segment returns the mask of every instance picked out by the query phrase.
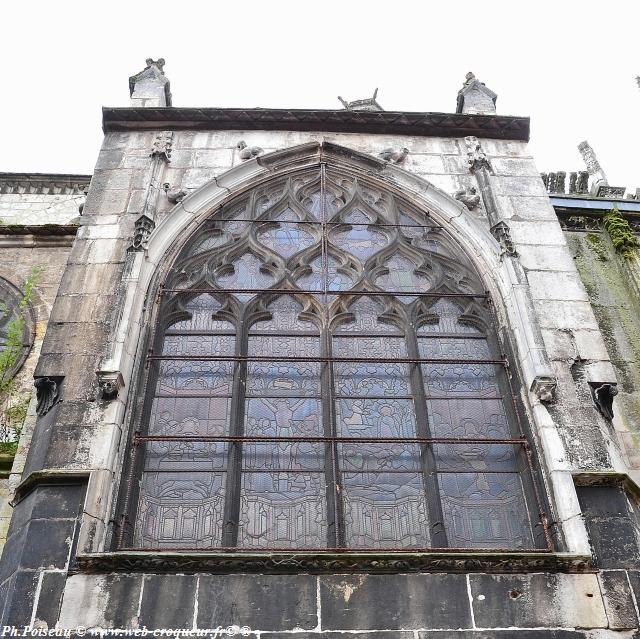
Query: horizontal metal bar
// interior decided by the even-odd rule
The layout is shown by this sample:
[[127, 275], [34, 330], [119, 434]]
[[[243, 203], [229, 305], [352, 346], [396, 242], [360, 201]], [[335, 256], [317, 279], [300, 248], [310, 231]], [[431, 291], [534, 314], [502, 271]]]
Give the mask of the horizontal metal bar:
[[526, 446], [528, 441], [524, 438], [466, 438], [444, 437], [430, 437], [426, 438], [416, 437], [399, 438], [395, 437], [356, 437], [334, 436], [294, 436], [290, 437], [276, 436], [254, 436], [244, 435], [240, 436], [222, 435], [186, 435], [182, 436], [174, 435], [138, 435], [133, 437], [135, 443], [150, 441], [206, 442], [228, 441], [233, 442], [313, 442], [321, 443], [325, 442], [352, 443], [413, 443], [436, 444], [482, 444], [486, 445], [505, 444]]
[[354, 291], [352, 290], [340, 291], [317, 289], [300, 289], [266, 288], [253, 289], [251, 288], [184, 288], [174, 289], [161, 286], [158, 293], [161, 296], [167, 293], [227, 293], [254, 294], [265, 293], [288, 294], [292, 295], [299, 294], [342, 296], [399, 296], [449, 298], [479, 298], [484, 299], [490, 296], [486, 293], [479, 294], [456, 293], [421, 292], [397, 291]]
[[394, 546], [364, 547], [297, 547], [293, 548], [285, 547], [269, 547], [257, 546], [253, 547], [239, 546], [203, 546], [199, 547], [167, 545], [163, 547], [120, 546], [118, 550], [125, 551], [148, 552], [209, 552], [213, 551], [230, 553], [237, 552], [267, 552], [293, 554], [305, 552], [324, 553], [334, 553], [338, 552], [351, 553], [376, 552], [391, 552], [399, 555], [421, 553], [548, 553], [553, 551], [549, 548], [529, 548], [509, 547], [505, 548], [472, 546], [466, 547], [406, 547], [402, 548]]
[[369, 227], [378, 227], [436, 229], [442, 229], [446, 227], [439, 225], [380, 223], [359, 223], [355, 222], [312, 220], [281, 220], [261, 219], [239, 218], [227, 218], [221, 217], [212, 219], [210, 221], [213, 231], [213, 223], [233, 223], [240, 222], [254, 224], [282, 224], [280, 225], [293, 224], [327, 226]]
[[414, 363], [437, 364], [482, 364], [507, 366], [507, 361], [503, 359], [496, 360], [492, 359], [452, 358], [435, 359], [431, 358], [413, 358], [401, 357], [395, 358], [333, 357], [277, 356], [257, 356], [205, 355], [148, 355], [146, 360], [191, 361], [208, 361], [275, 362], [295, 362], [318, 363], [326, 362], [333, 363], [347, 363], [351, 362], [362, 363]]
[[[252, 468], [242, 467], [241, 474], [294, 474], [325, 475], [325, 468], [298, 469], [284, 468]], [[192, 474], [197, 473], [216, 474], [224, 474], [229, 472], [227, 466], [220, 468], [210, 468], [200, 469], [196, 467], [185, 469], [143, 469], [142, 473], [151, 474]], [[355, 475], [408, 474], [421, 476], [425, 474], [420, 468], [409, 470], [386, 469], [356, 470], [341, 468], [340, 475]], [[447, 470], [438, 469], [429, 475], [439, 475], [454, 474], [458, 475], [471, 474], [500, 474], [519, 475], [519, 470], [467, 470], [463, 469]], [[345, 488], [345, 483], [341, 483], [341, 488]], [[202, 461], [203, 466], [207, 463]]]
[[[164, 335], [174, 337], [198, 337], [202, 336], [221, 337], [235, 337], [237, 333], [233, 330], [207, 330], [185, 331], [174, 330], [170, 328], [165, 331]], [[454, 339], [477, 340], [487, 340], [486, 335], [470, 333], [421, 332], [419, 327], [416, 336], [418, 340], [425, 339]], [[341, 331], [339, 326], [331, 335], [336, 338], [370, 338], [374, 337], [391, 338], [405, 338], [405, 334], [401, 332], [371, 332], [363, 333]], [[304, 331], [288, 333], [284, 332], [264, 331], [254, 330], [249, 328], [248, 337], [301, 337], [320, 338], [320, 332]]]

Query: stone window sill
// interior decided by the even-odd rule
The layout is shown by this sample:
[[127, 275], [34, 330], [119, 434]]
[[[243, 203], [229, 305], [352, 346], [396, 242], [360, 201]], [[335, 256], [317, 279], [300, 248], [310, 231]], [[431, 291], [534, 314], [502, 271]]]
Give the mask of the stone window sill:
[[219, 553], [213, 552], [191, 552], [187, 553], [147, 551], [118, 551], [120, 552], [78, 554], [70, 573], [136, 572], [189, 574], [194, 573], [222, 574], [227, 573], [308, 573], [321, 574], [354, 573], [469, 572], [496, 573], [560, 572], [580, 573], [593, 571], [592, 557], [570, 553], [532, 552], [472, 552], [441, 552], [423, 553], [401, 552], [297, 552], [266, 553], [250, 552]]

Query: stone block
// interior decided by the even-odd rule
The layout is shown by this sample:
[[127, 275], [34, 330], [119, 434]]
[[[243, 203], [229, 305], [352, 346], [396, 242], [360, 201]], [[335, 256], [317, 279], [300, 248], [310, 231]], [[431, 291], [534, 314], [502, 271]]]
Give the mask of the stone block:
[[253, 630], [266, 631], [290, 631], [295, 629], [308, 630], [317, 627], [316, 577], [309, 575], [201, 575], [199, 580], [197, 625], [201, 628], [215, 628], [219, 625], [226, 627], [233, 624], [250, 626]]
[[532, 177], [516, 177], [496, 176], [492, 178], [492, 183], [497, 194], [512, 196], [523, 196], [527, 197], [536, 196], [542, 197], [547, 195], [546, 189], [539, 175]]
[[550, 299], [556, 300], [571, 301], [573, 300], [587, 302], [589, 301], [588, 295], [577, 273], [570, 273], [564, 272], [556, 273], [549, 271], [540, 271], [528, 270], [527, 277], [533, 298], [541, 300]]
[[[496, 630], [490, 631], [484, 630], [478, 631], [466, 630], [448, 633], [445, 638], [441, 632], [422, 631], [417, 634], [418, 639], [587, 639], [586, 633], [569, 630], [531, 630], [521, 629], [511, 630]], [[589, 635], [590, 639], [597, 639], [590, 635]]]
[[30, 521], [26, 527], [27, 533], [20, 563], [21, 568], [33, 569], [42, 568], [64, 569], [67, 565], [76, 527], [76, 521], [67, 519], [49, 520], [39, 519]]
[[547, 221], [540, 220], [532, 221], [522, 221], [512, 219], [508, 222], [512, 238], [518, 245], [529, 244], [551, 246], [565, 246], [566, 242], [564, 234], [558, 222], [553, 220]]
[[448, 574], [392, 574], [388, 575], [357, 575], [329, 576], [320, 578], [320, 592], [323, 630], [389, 630], [431, 628], [458, 628], [471, 626], [471, 616], [465, 575]]
[[446, 173], [442, 157], [438, 155], [422, 154], [409, 154], [401, 166], [402, 168], [410, 172], [422, 174], [426, 173], [433, 174], [442, 174]]
[[535, 307], [541, 328], [554, 328], [564, 330], [584, 329], [593, 330], [597, 330], [598, 326], [589, 303], [585, 301], [575, 301], [567, 302], [559, 300], [534, 300]]
[[45, 571], [43, 576], [35, 614], [34, 622], [46, 623], [49, 628], [53, 628], [57, 622], [67, 576], [64, 572], [51, 572]]
[[492, 158], [491, 163], [492, 167], [496, 175], [506, 176], [527, 177], [533, 177], [540, 178], [540, 174], [532, 158]]
[[183, 187], [187, 189], [196, 189], [213, 180], [221, 171], [217, 169], [206, 168], [208, 169], [199, 168], [197, 169], [190, 169], [186, 171], [183, 182]]
[[68, 578], [65, 586], [58, 624], [60, 628], [72, 628], [82, 625], [86, 627], [127, 628], [136, 627], [136, 619], [143, 579], [143, 575], [114, 574], [106, 575], [86, 575], [78, 574]]
[[604, 571], [598, 574], [598, 578], [609, 623], [609, 628], [618, 630], [638, 628], [638, 620], [629, 583], [626, 572], [622, 570], [617, 571]]
[[[232, 166], [232, 153], [230, 149], [224, 148], [215, 148], [217, 149], [201, 150], [196, 151], [193, 166], [202, 169], [209, 169], [226, 170]], [[176, 168], [183, 168], [187, 165], [182, 165], [176, 164]], [[173, 157], [172, 162], [173, 165]]]
[[119, 168], [123, 160], [124, 152], [122, 149], [114, 149], [112, 150], [104, 149], [100, 151], [95, 167], [96, 170], [115, 169]]
[[14, 574], [7, 585], [7, 593], [4, 611], [1, 621], [2, 625], [11, 625], [19, 627], [30, 624], [32, 611], [39, 575], [38, 571], [24, 571], [20, 570]]
[[523, 267], [528, 270], [545, 270], [557, 272], [566, 271], [576, 273], [575, 265], [572, 257], [565, 247], [555, 246], [525, 245], [520, 245], [518, 248], [518, 254]]
[[606, 628], [608, 623], [596, 574], [536, 574], [514, 575], [491, 575], [475, 574], [470, 576], [471, 593], [473, 598], [474, 618], [477, 626], [486, 628]]
[[195, 607], [197, 580], [196, 576], [174, 575], [152, 575], [145, 578], [139, 617], [139, 624], [150, 629], [171, 628], [175, 629], [192, 627]]

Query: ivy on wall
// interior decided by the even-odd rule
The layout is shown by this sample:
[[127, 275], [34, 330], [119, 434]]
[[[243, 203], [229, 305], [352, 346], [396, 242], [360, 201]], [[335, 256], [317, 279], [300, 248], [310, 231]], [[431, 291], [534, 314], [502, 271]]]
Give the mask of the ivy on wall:
[[24, 335], [26, 324], [27, 307], [33, 297], [33, 292], [43, 268], [38, 267], [31, 270], [25, 282], [20, 300], [16, 309], [12, 309], [0, 305], [0, 318], [5, 318], [13, 314], [6, 326], [6, 336], [4, 346], [0, 352], [0, 423], [6, 439], [12, 434], [10, 441], [0, 441], [0, 454], [15, 454], [21, 430], [26, 414], [30, 398], [30, 392], [18, 392], [12, 370], [18, 361], [23, 351], [24, 345]]

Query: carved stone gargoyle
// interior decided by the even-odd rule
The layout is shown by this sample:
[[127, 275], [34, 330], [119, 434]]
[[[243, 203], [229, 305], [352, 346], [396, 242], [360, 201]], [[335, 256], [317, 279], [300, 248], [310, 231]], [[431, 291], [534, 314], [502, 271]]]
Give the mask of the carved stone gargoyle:
[[609, 420], [612, 420], [614, 415], [612, 406], [614, 397], [618, 394], [617, 384], [613, 383], [599, 382], [589, 382], [589, 384], [594, 402], [598, 410], [603, 416]]
[[379, 155], [382, 159], [390, 163], [396, 164], [400, 164], [404, 162], [409, 153], [408, 149], [404, 147], [400, 149], [395, 149], [390, 147], [383, 150]]
[[248, 160], [258, 156], [263, 153], [263, 148], [256, 146], [248, 146], [245, 141], [241, 140], [237, 144], [236, 146], [239, 152], [240, 159], [244, 160]]
[[46, 415], [60, 399], [60, 391], [59, 386], [60, 380], [48, 377], [39, 377], [34, 380], [37, 401], [36, 412], [39, 417]]

